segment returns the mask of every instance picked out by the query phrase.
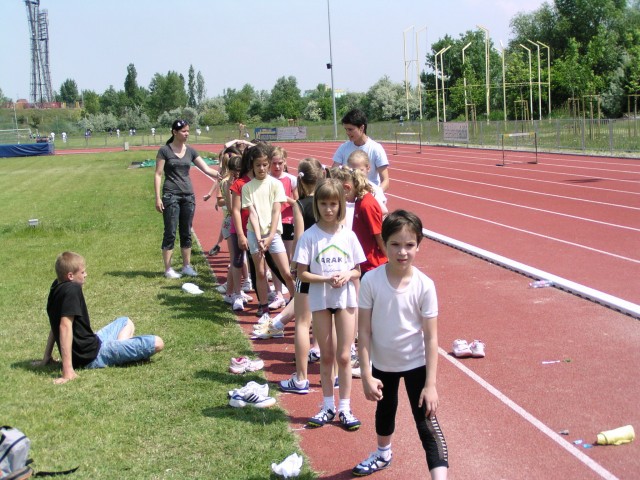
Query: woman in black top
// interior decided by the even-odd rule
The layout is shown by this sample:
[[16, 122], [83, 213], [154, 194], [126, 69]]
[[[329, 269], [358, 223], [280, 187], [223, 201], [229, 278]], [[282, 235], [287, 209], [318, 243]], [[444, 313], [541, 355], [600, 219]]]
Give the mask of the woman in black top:
[[[162, 245], [162, 251], [166, 278], [180, 278], [181, 274], [177, 273], [171, 266], [171, 261], [176, 235], [176, 228], [179, 228], [180, 244], [183, 262], [182, 274], [189, 276], [196, 276], [197, 274], [190, 264], [192, 239], [191, 238], [191, 229], [195, 208], [195, 197], [189, 174], [192, 163], [209, 176], [216, 181], [218, 177], [218, 172], [208, 166], [195, 150], [186, 144], [189, 136], [189, 124], [183, 120], [175, 120], [172, 125], [172, 134], [166, 144], [159, 149], [156, 158], [156, 167], [154, 181], [156, 210], [163, 214], [164, 224], [164, 233]], [[163, 172], [165, 176], [164, 183], [161, 188]]]

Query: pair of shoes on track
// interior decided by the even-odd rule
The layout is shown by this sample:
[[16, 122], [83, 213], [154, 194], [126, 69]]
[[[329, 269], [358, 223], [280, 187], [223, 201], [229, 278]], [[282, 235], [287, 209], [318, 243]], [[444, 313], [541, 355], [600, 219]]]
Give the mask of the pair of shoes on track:
[[291, 377], [287, 380], [283, 380], [279, 382], [279, 387], [281, 391], [290, 393], [305, 394], [309, 393], [309, 380], [305, 380], [304, 382], [300, 382], [297, 378], [296, 373], [293, 373]]
[[261, 370], [264, 366], [264, 362], [260, 359], [251, 359], [247, 357], [235, 357], [230, 359], [229, 372], [236, 374], [241, 374], [247, 372], [251, 372]]
[[[336, 411], [329, 409], [323, 407], [318, 414], [310, 418], [307, 422], [307, 427], [312, 428], [319, 428], [332, 421], [336, 416]], [[338, 417], [340, 425], [345, 429], [349, 431], [354, 431], [359, 429], [362, 423], [350, 412], [339, 412]]]
[[367, 476], [372, 474], [378, 471], [385, 469], [390, 466], [392, 460], [392, 456], [389, 457], [389, 460], [384, 460], [377, 451], [370, 454], [368, 458], [361, 462], [355, 467], [352, 470], [352, 474], [355, 476]]
[[474, 340], [470, 345], [466, 340], [462, 339], [456, 339], [453, 343], [453, 355], [458, 358], [467, 358], [471, 357], [476, 358], [485, 358], [485, 344], [479, 340]]

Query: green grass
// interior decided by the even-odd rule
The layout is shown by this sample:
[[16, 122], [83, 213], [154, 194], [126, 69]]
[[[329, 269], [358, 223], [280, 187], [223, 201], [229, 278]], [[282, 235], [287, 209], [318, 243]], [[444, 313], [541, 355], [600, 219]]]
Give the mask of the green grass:
[[[154, 210], [153, 169], [126, 169], [141, 156], [133, 152], [106, 154], [0, 159], [0, 227], [2, 275], [0, 279], [0, 387], [1, 424], [18, 427], [31, 437], [36, 470], [54, 470], [80, 466], [73, 479], [176, 479], [181, 478], [254, 479], [271, 478], [270, 465], [299, 450], [296, 436], [289, 430], [286, 414], [280, 409], [233, 409], [227, 405], [227, 391], [250, 380], [265, 381], [259, 373], [238, 377], [227, 372], [229, 357], [250, 353], [250, 344], [213, 287], [216, 279], [203, 273], [196, 280], [206, 294], [191, 297], [180, 290], [181, 282], [163, 279], [160, 246], [163, 220]], [[95, 330], [122, 314], [132, 317], [138, 333], [152, 333], [163, 337], [167, 348], [144, 364], [100, 370], [78, 370], [79, 378], [62, 386], [52, 384], [60, 374], [59, 367], [32, 368], [31, 361], [41, 358], [49, 328], [45, 307], [56, 255], [67, 248], [86, 256], [88, 276], [84, 291]], [[209, 269], [198, 245], [192, 261], [202, 273]], [[301, 478], [317, 478], [306, 466]], [[28, 227], [29, 218], [38, 218], [40, 226]]]

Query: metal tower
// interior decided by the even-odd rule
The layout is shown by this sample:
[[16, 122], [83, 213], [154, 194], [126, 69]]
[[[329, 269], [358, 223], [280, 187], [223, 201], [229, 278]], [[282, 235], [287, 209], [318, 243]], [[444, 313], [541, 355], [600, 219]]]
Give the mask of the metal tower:
[[49, 55], [48, 17], [47, 10], [40, 12], [39, 7], [40, 0], [25, 0], [30, 28], [31, 56], [31, 66], [30, 103], [40, 104], [53, 101], [51, 82], [50, 76]]

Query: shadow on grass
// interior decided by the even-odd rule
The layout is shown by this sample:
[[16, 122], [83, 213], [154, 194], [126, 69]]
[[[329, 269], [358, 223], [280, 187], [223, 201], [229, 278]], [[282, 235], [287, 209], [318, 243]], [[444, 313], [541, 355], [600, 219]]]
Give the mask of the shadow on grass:
[[162, 287], [161, 292], [156, 296], [162, 305], [170, 306], [176, 317], [180, 319], [206, 318], [221, 324], [230, 321], [229, 310], [225, 304], [207, 295], [194, 295], [184, 292], [177, 286]]
[[[62, 364], [59, 360], [45, 365], [38, 365], [34, 363], [41, 361], [39, 360], [27, 360], [11, 363], [11, 369], [19, 369], [37, 374], [50, 376], [53, 378], [57, 378], [61, 373]], [[153, 361], [151, 358], [141, 360], [120, 365], [109, 366], [109, 368], [131, 368], [149, 364]], [[81, 367], [76, 370], [82, 370], [85, 368]]]
[[161, 274], [159, 272], [143, 271], [109, 271], [104, 273], [104, 275], [109, 275], [109, 276], [129, 278], [132, 279], [141, 277], [145, 278], [154, 279], [160, 277]]
[[202, 411], [203, 416], [220, 419], [226, 419], [242, 421], [255, 425], [264, 424], [262, 425], [277, 423], [287, 423], [288, 418], [282, 410], [278, 408], [256, 408], [252, 407], [236, 408], [230, 406], [227, 404], [223, 406], [215, 406], [204, 408]]

